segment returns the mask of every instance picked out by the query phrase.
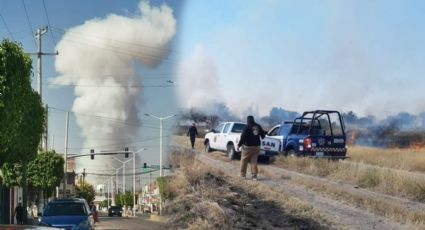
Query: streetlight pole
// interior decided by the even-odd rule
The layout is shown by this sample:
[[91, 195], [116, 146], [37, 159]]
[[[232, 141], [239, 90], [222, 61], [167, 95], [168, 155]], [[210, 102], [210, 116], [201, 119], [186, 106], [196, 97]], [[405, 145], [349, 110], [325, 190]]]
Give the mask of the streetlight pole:
[[162, 132], [163, 120], [165, 120], [176, 116], [177, 115], [172, 115], [164, 117], [160, 117], [150, 114], [145, 114], [146, 116], [150, 116], [155, 118], [159, 120], [160, 122], [160, 177], [164, 176], [163, 175], [163, 168], [162, 159], [163, 161], [162, 152], [162, 139], [163, 137]]
[[67, 183], [67, 161], [68, 155], [67, 157], [68, 147], [68, 135], [69, 117], [69, 112], [66, 112], [66, 122], [65, 139], [65, 143], [64, 160], [65, 161], [64, 168], [64, 178], [63, 193], [63, 197], [61, 198], [65, 198], [66, 197]]
[[136, 192], [135, 185], [135, 177], [136, 179], [135, 170], [135, 156], [136, 154], [145, 150], [146, 150], [146, 148], [142, 148], [133, 153], [133, 214], [134, 218], [136, 216], [135, 212], [136, 208], [135, 207], [136, 202], [135, 199], [136, 199], [135, 192]]
[[116, 177], [115, 181], [116, 183], [116, 187], [115, 185], [116, 190], [116, 194], [118, 194], [118, 171], [122, 168], [124, 168], [122, 166], [118, 168], [114, 168]]
[[[159, 119], [160, 123], [160, 177], [164, 176], [163, 175], [163, 168], [162, 159], [163, 161], [162, 152], [162, 139], [163, 137], [162, 132], [162, 128], [163, 120], [165, 120], [176, 116], [177, 115], [172, 115], [164, 117], [160, 117], [150, 114], [145, 114], [146, 116], [150, 116], [155, 118], [158, 119]], [[159, 213], [162, 214], [162, 199], [160, 193], [159, 196]]]
[[122, 161], [115, 157], [112, 158], [122, 163], [123, 164], [122, 168], [123, 166], [123, 194], [125, 194], [125, 164], [133, 159], [130, 159], [126, 161]]

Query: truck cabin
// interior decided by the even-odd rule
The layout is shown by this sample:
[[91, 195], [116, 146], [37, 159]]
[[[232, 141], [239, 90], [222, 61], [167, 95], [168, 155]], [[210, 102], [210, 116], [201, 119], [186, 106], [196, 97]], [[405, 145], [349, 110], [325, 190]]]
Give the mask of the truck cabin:
[[344, 124], [341, 116], [338, 111], [324, 111], [320, 110], [318, 111], [314, 111], [304, 112], [302, 116], [295, 119], [292, 126], [291, 133], [295, 134], [317, 136], [345, 136]]

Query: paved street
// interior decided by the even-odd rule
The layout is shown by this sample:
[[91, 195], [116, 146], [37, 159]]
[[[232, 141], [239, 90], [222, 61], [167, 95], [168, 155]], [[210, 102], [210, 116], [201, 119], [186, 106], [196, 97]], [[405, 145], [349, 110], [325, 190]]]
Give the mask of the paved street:
[[164, 229], [165, 227], [164, 221], [161, 217], [154, 215], [148, 216], [126, 217], [109, 217], [105, 215], [101, 215], [99, 219], [101, 221], [95, 225], [95, 230], [110, 230], [119, 229], [126, 230], [126, 229], [130, 230], [135, 229], [133, 230]]

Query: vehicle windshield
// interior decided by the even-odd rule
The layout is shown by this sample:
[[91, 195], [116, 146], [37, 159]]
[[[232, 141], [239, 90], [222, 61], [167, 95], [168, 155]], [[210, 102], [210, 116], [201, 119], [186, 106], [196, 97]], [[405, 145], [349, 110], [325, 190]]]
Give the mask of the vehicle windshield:
[[83, 203], [73, 203], [70, 202], [66, 203], [54, 203], [48, 204], [48, 205], [44, 213], [44, 216], [79, 216], [88, 215], [87, 211], [85, 208]]
[[235, 123], [232, 128], [231, 132], [236, 133], [242, 133], [242, 132], [244, 129], [246, 125], [241, 123]]

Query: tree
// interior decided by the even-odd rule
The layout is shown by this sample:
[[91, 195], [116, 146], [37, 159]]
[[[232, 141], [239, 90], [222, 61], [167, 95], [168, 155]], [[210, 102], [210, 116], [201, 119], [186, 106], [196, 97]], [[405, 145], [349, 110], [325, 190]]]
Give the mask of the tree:
[[114, 196], [116, 204], [122, 206], [133, 206], [133, 194], [128, 191], [127, 190], [124, 194], [122, 193], [117, 194]]
[[76, 187], [76, 197], [83, 198], [89, 203], [91, 203], [95, 198], [95, 191], [94, 186], [86, 182], [80, 182]]
[[123, 206], [122, 197], [121, 193], [117, 194], [116, 195], [115, 193], [114, 198], [116, 205], [121, 206]]
[[[30, 57], [23, 52], [22, 46], [14, 42], [7, 40], [0, 41], [0, 163], [2, 178], [1, 182], [8, 186], [18, 185], [23, 187], [23, 205], [26, 206], [27, 202], [26, 190], [27, 186], [26, 171], [28, 162], [35, 158], [37, 154], [37, 149], [44, 129], [45, 117], [45, 113], [39, 94], [33, 91], [31, 84], [32, 61]], [[8, 164], [3, 167], [6, 162]]]
[[45, 193], [48, 196], [52, 195], [56, 186], [59, 186], [64, 174], [64, 161], [63, 157], [59, 155], [53, 150], [53, 151], [42, 152], [36, 156], [36, 158], [29, 163], [27, 172], [28, 180], [29, 184], [33, 187], [38, 189], [42, 189]]
[[0, 44], [0, 165], [5, 162], [12, 163], [19, 162], [24, 166], [37, 155], [37, 150], [44, 127], [45, 117], [45, 112], [39, 94], [33, 91], [30, 78], [32, 70], [31, 59], [28, 55], [24, 53], [21, 46], [8, 40], [3, 40]]
[[[108, 199], [103, 200], [102, 203], [101, 201], [99, 205], [100, 207], [101, 208], [108, 208]], [[110, 200], [109, 202], [111, 202]]]
[[2, 174], [1, 176], [4, 182], [4, 183], [7, 187], [18, 186], [22, 186], [24, 185], [25, 173], [23, 165], [20, 163], [9, 163], [7, 162], [3, 164], [1, 168]]

